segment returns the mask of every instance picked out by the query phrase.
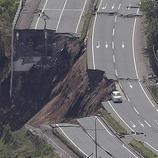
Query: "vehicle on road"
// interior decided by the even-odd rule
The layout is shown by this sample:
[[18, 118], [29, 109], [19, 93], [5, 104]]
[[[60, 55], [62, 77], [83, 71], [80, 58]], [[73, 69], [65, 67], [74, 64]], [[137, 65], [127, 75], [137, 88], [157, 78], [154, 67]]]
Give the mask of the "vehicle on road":
[[112, 92], [111, 95], [112, 101], [115, 103], [122, 103], [122, 97], [119, 91], [117, 90], [116, 90]]

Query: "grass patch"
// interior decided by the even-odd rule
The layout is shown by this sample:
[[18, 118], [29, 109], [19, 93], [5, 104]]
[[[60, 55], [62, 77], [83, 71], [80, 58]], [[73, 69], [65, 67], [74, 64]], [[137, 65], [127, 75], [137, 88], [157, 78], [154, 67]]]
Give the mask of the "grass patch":
[[133, 139], [130, 143], [131, 146], [145, 158], [158, 158], [158, 154], [157, 156], [156, 154], [151, 151], [153, 150], [151, 150], [145, 146], [142, 142], [135, 139]]
[[18, 131], [14, 132], [9, 131], [11, 130], [6, 129], [1, 139], [0, 140], [0, 158], [59, 158], [58, 155], [55, 154], [53, 149], [51, 145], [46, 144], [43, 140], [39, 139], [39, 137], [33, 135], [28, 131], [26, 129], [22, 129]]
[[153, 86], [149, 86], [148, 88], [151, 94], [157, 103], [158, 103], [158, 87], [154, 85]]
[[111, 115], [112, 114], [109, 114], [107, 110], [102, 108], [101, 108], [99, 112], [100, 112], [100, 113], [103, 118], [104, 120], [105, 118], [105, 120], [115, 131], [121, 135], [126, 135], [127, 133], [126, 129], [121, 126], [119, 122], [114, 119]]
[[89, 9], [86, 15], [85, 14], [85, 18], [83, 26], [81, 33], [80, 41], [83, 42], [86, 37], [91, 21], [92, 17], [92, 9]]

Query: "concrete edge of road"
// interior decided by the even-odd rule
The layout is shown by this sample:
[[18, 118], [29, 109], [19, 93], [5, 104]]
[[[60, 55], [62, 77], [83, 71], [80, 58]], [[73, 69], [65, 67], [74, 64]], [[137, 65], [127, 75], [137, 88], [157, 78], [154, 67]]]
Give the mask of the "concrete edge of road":
[[[101, 117], [98, 118], [99, 119], [100, 118], [101, 120], [109, 130], [121, 143], [124, 148], [126, 148], [126, 150], [127, 150], [138, 158], [137, 156], [139, 156], [139, 158], [144, 158], [141, 154], [134, 149], [129, 143], [124, 140], [121, 139], [119, 134], [106, 122], [106, 120]], [[82, 129], [94, 143], [96, 143], [94, 139], [94, 137], [93, 139], [91, 135], [90, 137], [90, 135], [82, 125], [79, 126], [82, 128]], [[97, 146], [101, 148], [103, 150], [108, 154], [110, 154], [110, 152], [105, 150], [106, 149], [102, 148], [102, 146], [98, 143], [97, 142]]]
[[74, 145], [61, 133], [56, 129], [54, 128], [50, 125], [52, 128], [53, 129], [55, 130], [52, 130], [52, 133], [60, 140], [73, 152], [78, 156], [81, 158], [86, 158], [86, 156], [81, 152], [80, 152], [78, 148]]
[[[134, 149], [126, 140], [121, 139], [120, 135], [106, 122], [106, 120], [101, 117], [100, 117], [103, 122], [108, 128], [116, 137], [123, 145], [127, 145], [125, 146], [129, 148], [128, 149], [135, 153], [135, 154], [141, 158], [144, 158], [141, 154]], [[133, 138], [132, 135], [131, 137]]]
[[[72, 158], [72, 156], [69, 156], [71, 155], [67, 152], [54, 141], [42, 131], [41, 130], [41, 129], [33, 127], [33, 126], [27, 124], [26, 123], [24, 127], [32, 133], [32, 134], [37, 136], [45, 141], [49, 144], [52, 145], [55, 150], [56, 153], [58, 154], [62, 153], [64, 156], [68, 156], [68, 158]], [[74, 153], [72, 149], [68, 148], [68, 146], [62, 141], [57, 137], [55, 136], [57, 135], [53, 135], [58, 139], [73, 153], [78, 156], [76, 153]]]

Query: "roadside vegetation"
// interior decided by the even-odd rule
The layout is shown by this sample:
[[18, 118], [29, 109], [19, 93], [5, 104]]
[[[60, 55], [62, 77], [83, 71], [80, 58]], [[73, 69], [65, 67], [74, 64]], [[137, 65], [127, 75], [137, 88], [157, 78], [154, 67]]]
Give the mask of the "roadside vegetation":
[[130, 143], [131, 146], [145, 158], [158, 158], [158, 155], [157, 155], [154, 153], [142, 143], [142, 142], [135, 139], [133, 139]]
[[141, 11], [145, 14], [145, 31], [147, 38], [147, 40], [148, 48], [152, 50], [152, 47], [153, 45], [158, 46], [157, 40], [158, 34], [158, 6], [157, 0], [141, 0], [141, 3], [140, 7]]
[[1, 71], [0, 75], [1, 79], [3, 75], [9, 70], [8, 67], [9, 59], [6, 57], [10, 56], [10, 48], [11, 36], [11, 32], [12, 22], [19, 2], [19, 0], [0, 0], [0, 73]]
[[59, 158], [54, 152], [51, 146], [47, 144], [42, 140], [38, 138], [39, 137], [33, 135], [28, 131], [24, 129], [19, 130], [15, 132], [11, 132], [8, 126], [6, 126], [3, 132], [2, 134], [1, 132], [0, 147], [0, 157], [3, 158]]
[[145, 25], [145, 32], [147, 43], [147, 52], [149, 56], [149, 60], [154, 72], [157, 77], [153, 80], [152, 78], [150, 82], [147, 81], [147, 86], [152, 95], [156, 102], [158, 101], [158, 90], [157, 86], [158, 74], [158, 4], [157, 0], [141, 0], [140, 10], [144, 13], [145, 17], [144, 23]]
[[126, 129], [121, 126], [119, 122], [114, 119], [111, 115], [112, 114], [109, 114], [107, 110], [102, 108], [103, 109], [100, 109], [99, 113], [100, 113], [102, 117], [115, 131], [121, 136], [128, 134], [127, 133]]

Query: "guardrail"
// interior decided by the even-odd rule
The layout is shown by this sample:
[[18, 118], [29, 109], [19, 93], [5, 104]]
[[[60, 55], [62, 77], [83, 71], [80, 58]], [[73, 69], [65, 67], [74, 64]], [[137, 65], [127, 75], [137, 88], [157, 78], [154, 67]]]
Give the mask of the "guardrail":
[[10, 72], [11, 70], [10, 85], [10, 98], [12, 98], [13, 84], [13, 74], [14, 66], [13, 68], [14, 64], [13, 63], [14, 55], [15, 51], [14, 53], [14, 32], [15, 26], [19, 17], [21, 11], [23, 7], [24, 1], [25, 0], [20, 0], [20, 2], [16, 13], [14, 17], [14, 21], [13, 19], [11, 34], [12, 34], [11, 43], [11, 65]]

